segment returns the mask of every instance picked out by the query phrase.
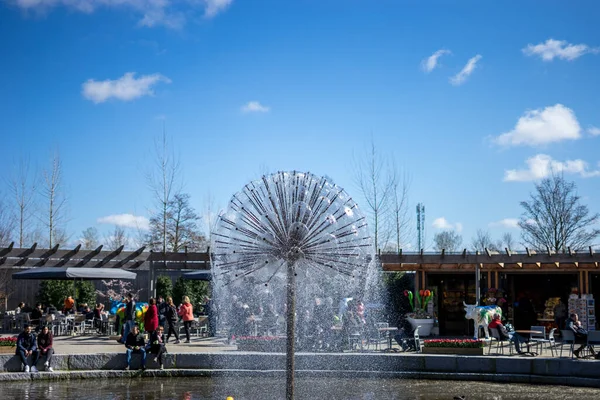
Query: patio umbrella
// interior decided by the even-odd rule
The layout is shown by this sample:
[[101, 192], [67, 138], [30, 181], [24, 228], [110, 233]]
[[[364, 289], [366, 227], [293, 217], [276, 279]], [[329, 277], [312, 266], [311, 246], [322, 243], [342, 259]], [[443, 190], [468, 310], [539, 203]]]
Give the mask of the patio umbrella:
[[41, 267], [37, 268], [33, 268], [12, 274], [12, 279], [33, 279], [56, 280], [91, 280], [114, 279], [119, 279], [132, 280], [136, 279], [137, 274], [132, 272], [116, 268], [88, 268], [66, 267]]
[[199, 270], [201, 271], [196, 271], [185, 273], [182, 275], [184, 279], [195, 280], [207, 281], [211, 281], [212, 279], [210, 270]]

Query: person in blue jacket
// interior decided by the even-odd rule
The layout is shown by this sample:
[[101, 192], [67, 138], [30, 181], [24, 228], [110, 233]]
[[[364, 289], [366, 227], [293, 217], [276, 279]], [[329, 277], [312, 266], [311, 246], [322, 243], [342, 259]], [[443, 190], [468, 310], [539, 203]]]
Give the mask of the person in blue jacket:
[[[21, 361], [24, 366], [24, 372], [38, 372], [36, 365], [39, 357], [39, 353], [37, 350], [37, 343], [36, 338], [31, 331], [31, 327], [26, 324], [23, 331], [18, 335], [17, 339], [16, 350], [16, 354], [20, 357]], [[31, 364], [28, 364], [27, 359], [31, 355]]]

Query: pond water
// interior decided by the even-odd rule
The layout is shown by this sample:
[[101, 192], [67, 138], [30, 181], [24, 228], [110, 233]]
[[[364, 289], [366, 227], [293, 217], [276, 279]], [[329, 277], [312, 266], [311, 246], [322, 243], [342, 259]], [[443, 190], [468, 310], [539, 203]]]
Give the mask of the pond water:
[[[212, 378], [141, 378], [129, 380], [81, 380], [54, 382], [47, 381], [8, 383], [0, 385], [1, 399], [37, 399], [134, 400], [180, 400], [207, 399], [224, 400], [230, 395], [236, 400], [277, 400], [285, 398], [285, 379], [252, 377], [214, 377]], [[498, 384], [481, 382], [392, 379], [297, 378], [296, 400], [325, 399], [330, 400], [361, 400], [394, 399], [444, 400], [462, 396], [467, 400], [482, 399], [507, 400], [547, 399], [558, 400], [575, 398], [579, 400], [600, 398], [600, 389], [577, 388], [557, 386], [545, 386], [514, 384]]]

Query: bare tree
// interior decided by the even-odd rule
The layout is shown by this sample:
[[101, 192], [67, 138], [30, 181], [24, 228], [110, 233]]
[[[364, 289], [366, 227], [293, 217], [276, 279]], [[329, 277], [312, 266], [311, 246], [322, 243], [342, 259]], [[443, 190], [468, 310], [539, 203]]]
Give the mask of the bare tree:
[[600, 213], [590, 214], [588, 207], [580, 202], [581, 198], [576, 192], [576, 186], [574, 182], [568, 182], [561, 176], [554, 175], [544, 179], [536, 185], [529, 201], [524, 201], [520, 203], [524, 210], [519, 223], [522, 230], [522, 238], [524, 244], [537, 250], [544, 250], [548, 248], [556, 252], [565, 252], [568, 248], [579, 250], [588, 246], [600, 235], [600, 229], [592, 228], [600, 219]]
[[384, 221], [390, 209], [390, 205], [394, 190], [396, 178], [395, 171], [385, 159], [380, 156], [376, 149], [374, 141], [372, 139], [369, 151], [357, 160], [355, 158], [355, 183], [365, 199], [366, 208], [370, 221], [370, 227], [374, 236], [374, 244], [376, 250], [382, 247], [386, 248], [386, 243], [392, 235], [386, 234], [382, 234], [385, 225]]
[[515, 243], [512, 233], [507, 232], [503, 234], [501, 242], [503, 246], [499, 246], [502, 247], [500, 248], [505, 247], [509, 249], [514, 249], [516, 245], [516, 241]]
[[97, 228], [93, 227], [89, 227], [82, 232], [82, 238], [79, 240], [84, 250], [89, 250], [96, 249], [98, 246], [100, 241], [99, 238], [99, 234]]
[[[206, 248], [206, 242], [205, 238], [198, 227], [199, 217], [189, 202], [190, 194], [180, 193], [174, 195], [167, 208], [167, 236], [166, 251], [180, 252], [187, 247], [189, 250], [198, 251], [202, 248]], [[160, 247], [162, 243], [162, 228], [161, 221], [157, 216], [153, 216], [150, 221], [150, 232], [148, 242], [155, 248]]]
[[66, 217], [66, 198], [64, 194], [62, 182], [62, 166], [59, 153], [55, 152], [52, 158], [50, 168], [43, 170], [43, 184], [41, 190], [41, 194], [46, 204], [46, 210], [40, 219], [47, 233], [47, 244], [50, 249], [56, 242], [61, 243], [56, 236], [60, 236], [63, 239], [67, 238], [66, 232], [63, 227]]
[[168, 218], [169, 206], [174, 197], [181, 190], [180, 173], [180, 165], [179, 160], [175, 156], [167, 140], [166, 134], [163, 128], [162, 140], [155, 141], [155, 170], [149, 173], [147, 177], [149, 187], [153, 193], [154, 203], [156, 208], [151, 217], [158, 223], [160, 236], [160, 240], [159, 245], [154, 248], [165, 253], [167, 251], [168, 237]]
[[455, 252], [459, 250], [463, 240], [461, 235], [456, 232], [452, 230], [447, 231], [443, 231], [436, 234], [433, 239], [434, 241], [434, 249], [439, 252], [444, 249], [449, 252]]
[[0, 247], [5, 247], [9, 245], [12, 237], [15, 226], [15, 221], [13, 217], [9, 211], [7, 204], [0, 197]]
[[22, 248], [29, 242], [28, 238], [32, 235], [32, 229], [30, 223], [35, 211], [35, 196], [38, 185], [38, 181], [37, 174], [31, 172], [29, 158], [22, 158], [17, 164], [16, 170], [13, 170], [8, 180], [8, 185], [16, 204], [15, 217], [17, 224], [18, 247]]
[[477, 251], [483, 251], [486, 249], [496, 251], [498, 251], [501, 246], [501, 243], [494, 243], [488, 230], [478, 229], [475, 236], [472, 240], [471, 244], [472, 250]]
[[202, 218], [203, 225], [203, 230], [207, 239], [208, 244], [212, 242], [212, 232], [217, 215], [217, 209], [215, 205], [215, 200], [211, 193], [207, 193], [205, 197], [204, 204], [204, 214]]
[[129, 240], [125, 231], [121, 226], [115, 226], [114, 230], [110, 236], [106, 236], [104, 241], [106, 246], [109, 250], [116, 250], [122, 246], [127, 247]]
[[395, 239], [395, 251], [399, 252], [402, 247], [403, 243], [407, 243], [411, 234], [410, 214], [408, 208], [408, 195], [410, 183], [408, 178], [405, 174], [402, 179], [394, 179], [391, 200], [391, 208], [393, 228]]

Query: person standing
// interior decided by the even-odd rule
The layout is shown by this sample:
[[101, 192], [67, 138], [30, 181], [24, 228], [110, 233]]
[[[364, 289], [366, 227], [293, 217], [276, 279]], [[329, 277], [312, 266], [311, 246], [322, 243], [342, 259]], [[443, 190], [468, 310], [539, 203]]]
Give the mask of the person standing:
[[158, 311], [156, 306], [156, 302], [154, 298], [149, 298], [149, 305], [144, 317], [144, 328], [146, 332], [150, 334], [154, 332], [158, 327], [159, 322], [158, 317]]
[[186, 339], [185, 343], [190, 343], [190, 328], [194, 319], [193, 314], [193, 307], [188, 296], [184, 296], [182, 300], [182, 304], [180, 304], [178, 313], [182, 318], [186, 335]]
[[164, 300], [162, 296], [158, 297], [157, 305], [158, 315], [159, 325], [164, 327], [166, 323], [166, 318], [167, 304]]
[[134, 324], [135, 318], [135, 302], [133, 294], [129, 293], [127, 296], [127, 303], [125, 308], [123, 329], [123, 333], [122, 338], [124, 344], [127, 339], [128, 335], [132, 328]]
[[161, 325], [150, 335], [150, 353], [155, 354], [154, 361], [158, 363], [161, 370], [163, 369], [163, 361], [162, 356], [166, 351], [164, 335], [164, 329]]
[[132, 354], [142, 354], [142, 371], [146, 370], [146, 355], [145, 342], [144, 338], [139, 329], [139, 327], [136, 323], [132, 328], [126, 339], [125, 346], [126, 344], [127, 367], [124, 369], [129, 370], [131, 366], [131, 358]]
[[204, 309], [207, 315], [208, 323], [208, 333], [209, 337], [216, 337], [216, 330], [217, 321], [215, 307], [213, 300], [206, 295], [205, 300]]
[[[16, 352], [15, 354], [19, 356], [24, 367], [23, 370], [25, 372], [38, 372], [36, 365], [39, 357], [39, 353], [37, 350], [37, 345], [35, 337], [31, 331], [31, 327], [27, 324], [24, 324], [24, 330], [17, 336]], [[30, 355], [32, 360], [31, 364], [28, 364], [27, 359]]]
[[558, 303], [554, 308], [554, 315], [555, 321], [559, 330], [565, 328], [565, 324], [567, 317], [567, 311], [566, 307], [564, 303], [561, 298]]
[[176, 327], [178, 319], [178, 313], [173, 301], [172, 297], [167, 297], [167, 305], [165, 313], [165, 320], [168, 330], [166, 341], [167, 344], [172, 333], [174, 335], [176, 340], [175, 343], [176, 344], [180, 343], [179, 336]]
[[39, 356], [41, 357], [45, 356], [46, 360], [44, 364], [45, 370], [49, 372], [53, 372], [51, 365], [51, 360], [54, 353], [53, 346], [53, 335], [49, 330], [48, 326], [43, 326], [41, 333], [37, 337], [37, 343], [39, 351]]

